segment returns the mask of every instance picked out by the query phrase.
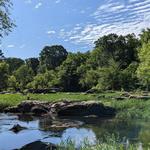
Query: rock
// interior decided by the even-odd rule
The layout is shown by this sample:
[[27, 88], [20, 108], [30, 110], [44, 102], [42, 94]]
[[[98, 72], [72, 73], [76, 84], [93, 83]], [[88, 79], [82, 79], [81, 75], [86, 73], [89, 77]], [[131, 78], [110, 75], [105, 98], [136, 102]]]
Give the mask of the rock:
[[49, 143], [49, 144], [39, 141], [34, 141], [36, 142], [33, 142], [24, 146], [20, 149], [18, 150], [55, 150], [58, 148], [53, 144]]
[[125, 92], [120, 95], [123, 97], [130, 97], [130, 93], [126, 92]]
[[36, 115], [47, 114], [48, 112], [48, 111], [45, 107], [41, 106], [34, 106], [33, 108], [32, 106], [31, 113], [32, 113]]
[[60, 107], [57, 111], [58, 116], [85, 116], [94, 115], [100, 117], [114, 116], [115, 114], [115, 109], [114, 109], [110, 107], [106, 107], [102, 104], [97, 102], [92, 101], [90, 102], [73, 102], [67, 105], [63, 106]]
[[119, 100], [123, 100], [128, 98], [126, 97], [117, 97], [113, 99]]
[[17, 106], [19, 111], [22, 113], [32, 113], [37, 115], [45, 113], [49, 112], [48, 111], [48, 107], [49, 103], [36, 101], [25, 101], [23, 102]]
[[15, 133], [17, 133], [28, 128], [24, 127], [23, 127], [18, 124], [16, 125], [14, 125], [10, 130], [14, 132]]
[[150, 99], [150, 96], [140, 96], [136, 95], [132, 95], [128, 98], [133, 99], [135, 99], [148, 100]]
[[7, 113], [9, 109], [10, 111], [16, 113], [14, 112], [21, 113], [25, 113], [29, 114], [29, 113], [37, 115], [48, 114], [50, 114], [52, 117], [57, 116], [85, 116], [92, 115], [100, 117], [110, 116], [114, 116], [116, 111], [115, 110], [115, 109], [111, 107], [107, 107], [100, 103], [93, 101], [88, 101], [78, 102], [72, 101], [74, 102], [69, 101], [65, 101], [52, 103], [36, 101], [27, 101], [23, 102], [16, 107], [7, 109]]
[[16, 106], [12, 107], [9, 107], [4, 109], [4, 112], [7, 113], [7, 112], [12, 113], [18, 113], [19, 111], [18, 107]]

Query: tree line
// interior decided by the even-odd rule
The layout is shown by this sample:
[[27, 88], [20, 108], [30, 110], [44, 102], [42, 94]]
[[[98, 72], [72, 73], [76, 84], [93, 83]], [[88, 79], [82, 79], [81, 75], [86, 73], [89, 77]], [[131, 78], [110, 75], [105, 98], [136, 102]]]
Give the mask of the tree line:
[[127, 91], [141, 89], [145, 90], [150, 90], [150, 30], [149, 28], [142, 31], [138, 38], [133, 34], [124, 35], [111, 34], [100, 37], [95, 43], [93, 50], [83, 53], [79, 52], [75, 53], [68, 52], [62, 45], [45, 46], [41, 51], [38, 58], [29, 58], [25, 60], [18, 58], [5, 58], [4, 54], [0, 50], [0, 91], [5, 90], [12, 90], [16, 91], [18, 90], [33, 89], [56, 88], [60, 88], [64, 91], [70, 91], [74, 92], [85, 91], [90, 89], [101, 90], [125, 90]]

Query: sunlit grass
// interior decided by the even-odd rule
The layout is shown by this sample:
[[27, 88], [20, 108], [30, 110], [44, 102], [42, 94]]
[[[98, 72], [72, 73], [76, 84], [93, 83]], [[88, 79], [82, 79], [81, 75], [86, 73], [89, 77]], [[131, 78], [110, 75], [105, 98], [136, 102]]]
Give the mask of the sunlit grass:
[[76, 145], [74, 141], [70, 140], [68, 140], [64, 142], [61, 143], [58, 147], [59, 147], [58, 150], [150, 150], [150, 148], [146, 147], [145, 149], [141, 144], [142, 143], [134, 144], [130, 144], [128, 140], [126, 142], [123, 140], [119, 138], [119, 136], [117, 137], [113, 135], [106, 135], [105, 138], [100, 140], [95, 143], [96, 144], [91, 145], [89, 141], [85, 139], [85, 141], [80, 145]]
[[107, 106], [110, 106], [116, 108], [117, 112], [116, 118], [121, 119], [129, 119], [136, 118], [141, 119], [139, 118], [146, 119], [150, 119], [150, 100], [146, 100], [132, 99], [127, 99], [119, 101], [114, 99], [112, 99], [112, 97], [119, 96], [121, 92], [105, 92], [97, 94], [93, 94], [75, 93], [66, 93], [60, 92], [62, 93], [41, 94], [29, 94], [25, 95], [19, 94], [0, 94], [0, 110], [1, 110], [7, 107], [14, 106], [15, 106], [21, 102], [28, 99], [29, 100], [33, 100], [44, 101], [53, 102], [65, 100], [76, 101], [88, 101], [92, 100], [100, 102]]

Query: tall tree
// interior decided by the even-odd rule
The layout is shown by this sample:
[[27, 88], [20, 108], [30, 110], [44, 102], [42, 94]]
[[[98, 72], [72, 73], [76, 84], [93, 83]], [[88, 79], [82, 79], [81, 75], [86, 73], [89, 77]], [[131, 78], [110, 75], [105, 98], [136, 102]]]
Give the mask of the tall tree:
[[120, 35], [119, 37], [117, 34], [111, 34], [104, 36], [98, 39], [95, 43], [95, 49], [92, 53], [93, 58], [95, 59], [94, 61], [96, 64], [97, 65], [101, 67], [101, 66], [105, 66], [108, 65], [109, 61], [109, 59], [114, 59], [114, 61], [119, 62], [119, 64], [123, 67], [121, 68], [126, 68], [132, 61], [136, 61], [137, 59], [137, 47], [139, 46], [139, 42], [137, 38], [136, 38], [134, 34], [130, 34], [125, 36]]
[[59, 70], [59, 75], [58, 75], [60, 80], [60, 84], [62, 88], [64, 88], [65, 91], [80, 91], [81, 89], [81, 85], [79, 84], [80, 74], [79, 72], [78, 74], [78, 67], [79, 67], [83, 64], [85, 64], [87, 57], [87, 55], [82, 53], [81, 53], [77, 52], [79, 53], [73, 54], [70, 53], [67, 58], [60, 67]]
[[23, 65], [18, 69], [16, 70], [15, 74], [15, 78], [16, 78], [20, 88], [23, 89], [24, 89], [28, 86], [26, 85], [33, 80], [34, 73], [33, 73], [32, 69], [25, 65]]
[[44, 47], [45, 48], [41, 51], [40, 56], [40, 62], [42, 66], [45, 65], [48, 70], [53, 69], [54, 69], [62, 64], [62, 63], [67, 57], [68, 53], [64, 47], [60, 45], [56, 45], [52, 46], [48, 46]]
[[4, 55], [1, 49], [0, 51], [0, 61], [4, 59]]
[[142, 44], [144, 43], [148, 43], [150, 40], [150, 28], [146, 28], [148, 29], [144, 29], [140, 35], [140, 39]]
[[38, 69], [39, 65], [39, 61], [38, 58], [29, 58], [25, 60], [28, 67], [32, 69], [35, 75], [37, 74]]
[[24, 65], [24, 60], [23, 60], [19, 58], [15, 58], [9, 57], [10, 58], [6, 58], [5, 61], [9, 66], [9, 74], [11, 74], [15, 71], [20, 67], [23, 65]]
[[150, 43], [149, 41], [146, 45], [145, 42], [142, 46], [142, 47], [139, 51], [139, 56], [140, 62], [139, 66], [137, 70], [137, 75], [141, 82], [146, 88], [147, 86], [148, 91], [150, 88]]
[[4, 63], [6, 62], [1, 62], [0, 65], [0, 91], [6, 89], [7, 88], [8, 80], [8, 66], [9, 68], [8, 64]]

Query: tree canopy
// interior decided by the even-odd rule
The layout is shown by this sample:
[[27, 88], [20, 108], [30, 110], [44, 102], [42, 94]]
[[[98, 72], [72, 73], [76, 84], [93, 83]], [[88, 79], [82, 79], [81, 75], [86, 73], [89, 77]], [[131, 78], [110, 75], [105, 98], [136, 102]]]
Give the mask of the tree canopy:
[[[145, 29], [140, 34], [139, 38], [132, 34], [124, 35], [110, 34], [99, 38], [95, 43], [95, 47], [90, 51], [82, 53], [81, 52], [73, 53], [69, 53], [63, 46], [59, 45], [45, 46], [40, 53], [38, 58], [29, 58], [24, 60], [17, 58], [6, 58], [1, 61], [0, 64], [1, 83], [3, 87], [1, 85], [1, 90], [8, 89], [10, 88], [14, 90], [20, 89], [21, 90], [28, 89], [55, 88], [60, 88], [64, 91], [70, 91], [75, 92], [84, 91], [89, 89], [104, 90], [125, 90], [146, 89], [150, 89], [150, 36], [150, 29]], [[0, 56], [3, 57], [3, 53], [1, 52]]]
[[40, 55], [40, 59], [41, 65], [45, 66], [48, 70], [53, 69], [54, 69], [60, 65], [67, 57], [68, 53], [64, 47], [60, 45], [55, 45], [53, 46], [45, 46], [41, 52]]

